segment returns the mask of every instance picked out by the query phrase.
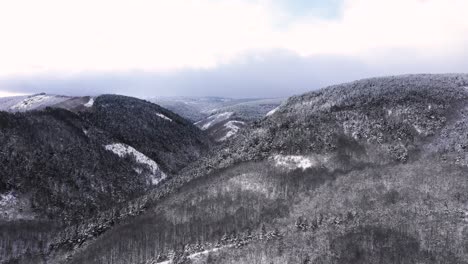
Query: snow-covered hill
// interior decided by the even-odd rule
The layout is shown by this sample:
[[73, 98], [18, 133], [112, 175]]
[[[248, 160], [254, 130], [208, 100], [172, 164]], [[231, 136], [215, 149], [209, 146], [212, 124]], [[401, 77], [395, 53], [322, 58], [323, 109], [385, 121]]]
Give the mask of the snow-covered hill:
[[55, 95], [50, 95], [41, 93], [41, 94], [30, 95], [26, 96], [20, 96], [8, 97], [0, 98], [0, 111], [22, 112], [26, 111], [42, 109], [46, 107], [54, 105], [65, 101], [71, 99], [71, 97]]
[[76, 97], [41, 93], [32, 95], [7, 97], [0, 98], [0, 111], [17, 112], [23, 112], [35, 110], [41, 110], [47, 107], [63, 108], [72, 111], [82, 111], [93, 106], [94, 101], [94, 97], [86, 96], [80, 97]]
[[[159, 167], [157, 163], [132, 147], [121, 143], [110, 144], [105, 146], [105, 149], [111, 151], [117, 155], [122, 158], [129, 156], [133, 158], [137, 163], [146, 167], [151, 172], [147, 176], [147, 181], [152, 185], [156, 185], [163, 180], [167, 178], [167, 176]], [[139, 174], [143, 173], [143, 170], [139, 168], [134, 168]]]

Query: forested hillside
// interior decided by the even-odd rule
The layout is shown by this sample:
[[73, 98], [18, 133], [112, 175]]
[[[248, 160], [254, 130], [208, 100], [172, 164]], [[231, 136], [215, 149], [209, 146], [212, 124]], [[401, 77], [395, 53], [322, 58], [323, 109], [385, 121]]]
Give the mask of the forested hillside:
[[87, 120], [99, 128], [110, 133], [121, 142], [134, 147], [158, 163], [164, 171], [172, 174], [199, 158], [205, 152], [209, 149], [211, 143], [207, 136], [188, 121], [174, 113], [155, 104], [135, 98], [113, 95], [103, 95], [96, 98], [93, 107], [92, 111], [82, 113]]
[[466, 263], [468, 256], [466, 234], [468, 213], [466, 191], [468, 186], [466, 156], [468, 112], [468, 75], [413, 75], [370, 79], [339, 85], [291, 98], [275, 112], [246, 130], [228, 144], [216, 148], [210, 156], [194, 163], [135, 203], [142, 210], [134, 216], [121, 221], [99, 236], [74, 249], [66, 260], [57, 255], [55, 261], [77, 263], [216, 263]]
[[209, 150], [211, 141], [197, 128], [189, 122], [165, 109], [148, 102], [128, 97], [109, 95], [82, 99], [77, 98], [73, 102], [42, 110], [25, 111], [14, 113], [0, 112], [0, 226], [4, 231], [0, 240], [0, 259], [7, 261], [18, 257], [39, 254], [43, 255], [49, 252], [53, 238], [61, 229], [81, 223], [107, 210], [123, 206], [127, 202], [143, 195]]

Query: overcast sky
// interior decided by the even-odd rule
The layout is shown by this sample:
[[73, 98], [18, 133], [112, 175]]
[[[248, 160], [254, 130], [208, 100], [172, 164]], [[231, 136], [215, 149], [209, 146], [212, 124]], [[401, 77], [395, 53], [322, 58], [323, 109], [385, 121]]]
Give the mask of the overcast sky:
[[143, 97], [187, 95], [192, 96], [268, 97], [286, 96], [319, 88], [326, 85], [367, 77], [408, 73], [429, 73], [468, 72], [468, 1], [462, 0], [220, 0], [0, 0], [0, 95], [43, 92], [72, 95], [92, 95], [104, 93], [117, 93]]

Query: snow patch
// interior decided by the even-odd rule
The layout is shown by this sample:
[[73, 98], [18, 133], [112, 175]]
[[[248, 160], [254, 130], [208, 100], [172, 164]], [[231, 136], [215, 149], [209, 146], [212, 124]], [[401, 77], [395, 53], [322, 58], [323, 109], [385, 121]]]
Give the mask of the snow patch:
[[279, 107], [277, 107], [267, 113], [266, 115], [267, 117], [272, 115], [278, 111], [279, 109]]
[[17, 203], [17, 199], [13, 194], [11, 191], [5, 194], [0, 194], [0, 207], [9, 206], [13, 205]]
[[212, 249], [207, 250], [195, 253], [188, 256], [189, 259], [194, 260], [199, 257], [206, 255], [208, 255], [210, 253], [218, 251], [224, 248], [231, 247], [234, 245], [226, 245], [228, 246], [216, 247]]
[[[149, 180], [152, 185], [156, 185], [168, 176], [160, 170], [158, 164], [143, 154], [132, 147], [124, 144], [118, 143], [114, 144], [106, 145], [104, 149], [111, 151], [120, 157], [133, 156], [136, 162], [145, 165], [150, 169], [151, 173], [149, 176]], [[134, 170], [138, 173], [140, 171], [137, 169]]]
[[[230, 118], [234, 113], [232, 112], [225, 112], [223, 113], [217, 114], [210, 116], [204, 120], [203, 121], [207, 120], [209, 122], [205, 124], [204, 124], [201, 129], [204, 130], [206, 130], [216, 124], [226, 120]], [[202, 122], [197, 122], [198, 124]]]
[[[191, 254], [186, 257], [190, 259], [191, 260], [197, 260], [198, 258], [209, 254], [209, 253], [216, 252], [225, 248], [229, 248], [234, 246], [234, 244], [230, 244], [225, 246], [217, 247], [199, 252]], [[156, 262], [158, 264], [171, 264], [173, 263], [172, 260], [166, 260], [168, 261]]]
[[94, 102], [94, 98], [91, 97], [89, 101], [85, 104], [83, 105], [88, 108], [89, 108], [93, 106]]
[[417, 125], [413, 125], [414, 129], [416, 130], [418, 134], [422, 134], [423, 132], [423, 130], [419, 127]]
[[218, 140], [220, 141], [224, 141], [230, 138], [239, 132], [240, 128], [239, 125], [243, 125], [246, 123], [242, 121], [238, 121], [232, 120], [234, 121], [230, 121], [225, 124], [224, 125], [225, 128], [228, 129], [228, 130], [225, 136]]
[[305, 170], [312, 167], [317, 165], [317, 160], [313, 158], [305, 156], [297, 155], [275, 155], [273, 158], [274, 162], [277, 167], [282, 167], [288, 169], [295, 169], [299, 168], [303, 170]]
[[42, 95], [36, 95], [28, 97], [14, 105], [9, 109], [16, 110], [27, 110], [38, 104], [42, 103], [54, 97], [46, 95], [40, 94]]
[[24, 197], [17, 197], [14, 191], [10, 191], [6, 193], [0, 194], [0, 219], [7, 220], [30, 219], [34, 219], [35, 215], [31, 212], [30, 208], [30, 203], [28, 199]]
[[172, 122], [173, 120], [166, 116], [160, 113], [157, 113], [156, 115], [161, 118], [169, 121]]
[[246, 173], [232, 178], [228, 180], [227, 184], [223, 187], [227, 188], [226, 191], [232, 191], [232, 190], [229, 185], [232, 185], [243, 190], [251, 191], [253, 192], [267, 194], [268, 192], [267, 184], [259, 178], [257, 174], [251, 173]]

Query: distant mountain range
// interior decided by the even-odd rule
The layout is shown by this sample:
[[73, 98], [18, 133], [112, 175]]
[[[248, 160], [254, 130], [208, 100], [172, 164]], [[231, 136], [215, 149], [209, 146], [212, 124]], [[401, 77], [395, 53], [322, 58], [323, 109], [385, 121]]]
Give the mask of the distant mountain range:
[[201, 129], [206, 131], [215, 142], [223, 142], [235, 136], [247, 123], [264, 118], [269, 112], [276, 108], [285, 100], [284, 98], [268, 99], [236, 99], [213, 97], [204, 97], [200, 98], [186, 97], [174, 97], [172, 98], [161, 98], [151, 99], [149, 100], [160, 105], [192, 121]]

